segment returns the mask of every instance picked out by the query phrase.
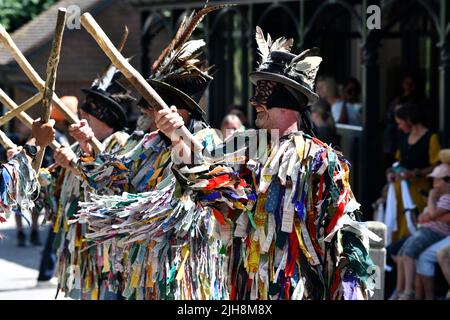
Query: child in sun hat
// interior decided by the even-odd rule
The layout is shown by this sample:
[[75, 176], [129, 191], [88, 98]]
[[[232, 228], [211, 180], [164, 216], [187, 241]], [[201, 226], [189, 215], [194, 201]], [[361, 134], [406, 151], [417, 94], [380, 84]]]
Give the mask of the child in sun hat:
[[405, 300], [411, 299], [415, 297], [415, 293], [413, 289], [416, 272], [416, 260], [419, 259], [418, 268], [418, 272], [424, 272], [424, 260], [419, 258], [422, 253], [429, 247], [438, 242], [450, 236], [450, 225], [445, 221], [439, 221], [447, 218], [450, 213], [450, 159], [449, 155], [450, 149], [441, 150], [439, 155], [442, 163], [435, 167], [433, 172], [427, 176], [433, 179], [433, 187], [428, 196], [427, 206], [419, 217], [419, 222], [420, 226], [416, 233], [406, 240], [398, 254], [398, 285], [397, 289], [400, 293], [400, 299]]

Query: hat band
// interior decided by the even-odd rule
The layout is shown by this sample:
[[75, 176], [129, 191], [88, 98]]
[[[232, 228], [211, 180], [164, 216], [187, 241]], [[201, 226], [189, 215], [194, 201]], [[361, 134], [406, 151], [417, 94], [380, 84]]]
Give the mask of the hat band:
[[260, 67], [259, 66], [258, 71], [267, 72], [283, 75], [285, 75], [286, 63], [277, 62], [273, 61], [268, 61], [263, 63], [262, 63]]
[[291, 73], [287, 71], [287, 62], [268, 61], [261, 64], [261, 66], [256, 70], [260, 72], [265, 72], [269, 73], [276, 74], [286, 77], [293, 81], [294, 81], [308, 89], [312, 91], [314, 90], [309, 83], [304, 79], [308, 77], [303, 73], [299, 72]]

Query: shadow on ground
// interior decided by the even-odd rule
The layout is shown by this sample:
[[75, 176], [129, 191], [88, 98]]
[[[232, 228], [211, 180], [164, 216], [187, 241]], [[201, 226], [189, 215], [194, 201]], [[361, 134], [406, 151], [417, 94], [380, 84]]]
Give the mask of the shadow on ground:
[[[17, 232], [15, 228], [9, 229], [1, 229], [0, 233], [3, 239], [0, 242], [0, 258], [23, 266], [38, 270], [42, 253], [44, 246], [34, 246], [29, 243], [29, 237], [31, 232], [31, 228], [25, 228], [25, 233], [27, 237], [27, 247], [17, 247]], [[39, 227], [39, 233], [40, 239], [43, 244], [45, 243], [48, 232], [49, 226]]]

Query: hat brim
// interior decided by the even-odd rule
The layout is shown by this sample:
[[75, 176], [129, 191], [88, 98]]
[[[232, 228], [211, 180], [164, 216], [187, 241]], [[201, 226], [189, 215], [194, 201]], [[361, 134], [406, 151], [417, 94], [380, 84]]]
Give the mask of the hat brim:
[[439, 179], [440, 179], [450, 176], [448, 175], [443, 175], [435, 173], [431, 173], [427, 175], [427, 177]]
[[258, 71], [254, 71], [249, 74], [249, 78], [252, 83], [256, 85], [258, 81], [263, 80], [272, 81], [276, 82], [281, 83], [295, 90], [300, 92], [307, 97], [308, 101], [308, 106], [314, 104], [319, 100], [319, 96], [308, 88], [289, 78], [285, 76], [268, 72]]
[[90, 89], [81, 89], [83, 93], [87, 94], [91, 94], [106, 101], [111, 105], [112, 105], [114, 109], [113, 112], [118, 113], [123, 120], [124, 118], [125, 123], [121, 125], [125, 126], [123, 127], [127, 126], [127, 118], [128, 118], [125, 112], [120, 104], [111, 98], [105, 95], [98, 91]]
[[201, 117], [203, 117], [207, 114], [201, 108], [198, 103], [197, 103], [189, 96], [180, 90], [164, 82], [156, 80], [150, 79], [148, 82], [158, 93], [163, 94], [174, 95], [178, 98], [184, 102], [184, 106], [176, 106], [177, 108], [182, 109], [186, 109], [192, 112], [197, 113]]

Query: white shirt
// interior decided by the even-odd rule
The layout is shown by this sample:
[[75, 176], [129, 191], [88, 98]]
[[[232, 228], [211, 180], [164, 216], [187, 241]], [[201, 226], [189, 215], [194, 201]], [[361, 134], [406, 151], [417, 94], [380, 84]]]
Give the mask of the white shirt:
[[[353, 103], [347, 102], [346, 104], [348, 116], [348, 124], [351, 125], [360, 126], [362, 125], [361, 108], [361, 104], [359, 103]], [[343, 106], [343, 102], [342, 100], [338, 100], [331, 106], [331, 110], [333, 118], [336, 124], [337, 123], [338, 123], [342, 110]]]

